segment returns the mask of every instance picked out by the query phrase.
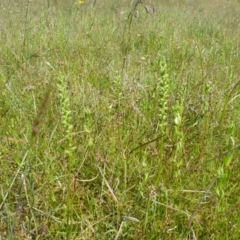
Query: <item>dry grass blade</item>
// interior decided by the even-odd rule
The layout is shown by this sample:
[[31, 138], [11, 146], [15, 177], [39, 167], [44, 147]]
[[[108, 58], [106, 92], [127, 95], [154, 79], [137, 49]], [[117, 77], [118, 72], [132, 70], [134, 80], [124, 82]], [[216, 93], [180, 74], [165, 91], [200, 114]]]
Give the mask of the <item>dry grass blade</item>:
[[50, 90], [49, 89], [45, 95], [40, 108], [37, 116], [34, 121], [32, 129], [32, 139], [35, 138], [37, 134], [38, 134], [40, 130], [40, 126], [43, 122], [43, 117], [45, 110], [46, 112], [47, 105], [49, 98], [50, 94]]
[[16, 180], [16, 178], [17, 178], [25, 163], [28, 155], [28, 151], [27, 151], [24, 156], [21, 163], [16, 172], [10, 185], [8, 188], [8, 189], [5, 195], [4, 196], [2, 201], [0, 205], [0, 208], [1, 210], [7, 198], [9, 193], [13, 186]]
[[105, 177], [100, 167], [97, 166], [98, 169], [107, 187], [114, 200], [114, 201], [118, 203], [119, 202], [115, 195], [113, 190], [108, 182]]

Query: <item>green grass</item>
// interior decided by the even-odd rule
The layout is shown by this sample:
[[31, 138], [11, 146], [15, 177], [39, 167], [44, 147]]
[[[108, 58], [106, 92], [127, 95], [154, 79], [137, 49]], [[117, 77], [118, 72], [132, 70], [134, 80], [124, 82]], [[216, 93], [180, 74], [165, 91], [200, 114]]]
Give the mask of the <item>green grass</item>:
[[[147, 15], [142, 4], [132, 5], [126, 1], [98, 1], [93, 7], [91, 3], [76, 5], [72, 2], [27, 0], [20, 3], [13, 1], [1, 1], [0, 80], [0, 184], [0, 239], [119, 239], [240, 239], [239, 150], [240, 102], [239, 98], [240, 76], [240, 50], [239, 46], [240, 6], [237, 1], [152, 1], [156, 13]], [[135, 6], [138, 14], [134, 13]]]

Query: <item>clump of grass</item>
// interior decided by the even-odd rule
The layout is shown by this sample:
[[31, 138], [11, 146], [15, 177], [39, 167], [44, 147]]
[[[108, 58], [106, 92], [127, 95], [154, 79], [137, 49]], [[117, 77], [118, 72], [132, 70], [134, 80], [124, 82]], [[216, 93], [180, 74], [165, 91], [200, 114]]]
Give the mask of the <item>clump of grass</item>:
[[[67, 3], [63, 1], [27, 2], [23, 4], [0, 2], [3, 10], [0, 17], [3, 33], [0, 64], [0, 117], [1, 121], [0, 174], [1, 189], [0, 200], [0, 237], [4, 239], [101, 239], [178, 239], [225, 238], [238, 239], [239, 233], [238, 194], [239, 142], [238, 138], [239, 114], [239, 42], [238, 19], [240, 8], [237, 3], [224, 3], [224, 9], [221, 1], [201, 1], [189, 3], [185, 1], [153, 1], [155, 12], [148, 15], [137, 0], [132, 5], [127, 1], [115, 2], [106, 0], [81, 4]], [[133, 14], [136, 10], [140, 13], [137, 19]]]

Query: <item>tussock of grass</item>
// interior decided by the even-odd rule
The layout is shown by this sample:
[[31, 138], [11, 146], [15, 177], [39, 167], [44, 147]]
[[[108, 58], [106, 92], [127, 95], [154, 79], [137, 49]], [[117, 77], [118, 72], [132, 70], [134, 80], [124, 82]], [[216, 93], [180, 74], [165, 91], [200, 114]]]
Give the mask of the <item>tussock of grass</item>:
[[148, 1], [149, 6], [154, 6], [155, 12], [148, 15], [142, 3], [135, 5], [125, 1], [114, 2], [105, 0], [77, 5], [59, 1], [27, 1], [20, 3], [5, 1], [1, 2], [0, 93], [1, 144], [0, 151], [0, 179], [1, 185], [0, 208], [0, 238], [5, 239], [189, 239], [238, 239], [240, 235], [239, 228], [239, 160], [239, 80], [240, 72], [239, 43], [240, 5], [235, 1]]

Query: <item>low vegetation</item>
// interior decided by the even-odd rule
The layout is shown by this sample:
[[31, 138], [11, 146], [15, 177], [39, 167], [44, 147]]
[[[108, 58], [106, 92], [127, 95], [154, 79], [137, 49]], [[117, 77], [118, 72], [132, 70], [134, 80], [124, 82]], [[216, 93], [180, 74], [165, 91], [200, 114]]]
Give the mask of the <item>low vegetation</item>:
[[240, 95], [240, 4], [236, 1], [156, 1], [140, 3], [136, 1], [114, 1], [106, 0], [78, 2], [63, 1], [19, 1], [3, 0], [0, 4], [1, 9], [0, 24], [1, 32], [0, 57], [0, 136], [1, 140], [0, 153], [0, 239], [115, 239], [153, 239], [240, 239], [239, 157]]

